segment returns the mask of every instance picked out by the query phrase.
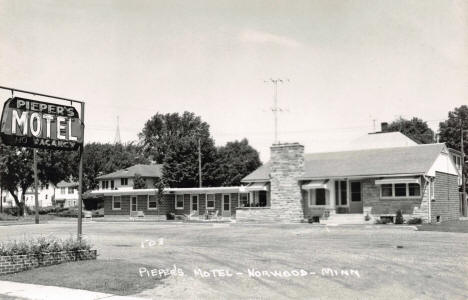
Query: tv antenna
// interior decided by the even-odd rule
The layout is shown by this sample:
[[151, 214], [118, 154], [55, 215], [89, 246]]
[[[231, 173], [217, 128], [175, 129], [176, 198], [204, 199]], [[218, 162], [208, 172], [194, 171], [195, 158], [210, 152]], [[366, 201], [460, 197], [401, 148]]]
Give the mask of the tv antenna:
[[267, 83], [272, 83], [274, 88], [274, 105], [271, 109], [274, 115], [274, 144], [278, 143], [278, 112], [282, 112], [283, 110], [279, 107], [278, 106], [278, 92], [277, 94], [278, 88], [278, 84], [282, 84], [290, 81], [290, 80], [286, 78], [286, 79], [277, 78], [275, 79], [271, 78], [268, 80], [263, 81]]

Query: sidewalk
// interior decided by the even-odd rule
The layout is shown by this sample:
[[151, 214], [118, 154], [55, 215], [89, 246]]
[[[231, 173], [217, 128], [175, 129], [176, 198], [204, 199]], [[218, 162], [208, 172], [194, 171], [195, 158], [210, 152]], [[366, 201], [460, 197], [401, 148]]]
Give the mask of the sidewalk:
[[146, 298], [141, 298], [126, 296], [120, 296], [109, 294], [84, 290], [75, 289], [52, 286], [48, 286], [13, 282], [7, 281], [0, 281], [0, 300], [4, 297], [8, 299], [14, 299], [18, 296], [18, 299], [45, 300], [61, 300], [65, 299], [70, 300], [86, 300], [90, 299], [121, 300], [141, 300]]

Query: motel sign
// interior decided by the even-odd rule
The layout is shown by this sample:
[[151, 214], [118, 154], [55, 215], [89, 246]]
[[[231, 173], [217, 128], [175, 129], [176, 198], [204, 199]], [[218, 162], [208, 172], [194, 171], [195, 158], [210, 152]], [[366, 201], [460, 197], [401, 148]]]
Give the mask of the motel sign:
[[0, 136], [4, 144], [15, 146], [47, 149], [64, 150], [77, 150], [83, 143], [83, 125], [79, 117], [77, 110], [72, 106], [68, 106], [51, 103], [42, 102], [18, 97], [14, 97], [9, 99], [5, 102], [1, 119], [1, 125]]

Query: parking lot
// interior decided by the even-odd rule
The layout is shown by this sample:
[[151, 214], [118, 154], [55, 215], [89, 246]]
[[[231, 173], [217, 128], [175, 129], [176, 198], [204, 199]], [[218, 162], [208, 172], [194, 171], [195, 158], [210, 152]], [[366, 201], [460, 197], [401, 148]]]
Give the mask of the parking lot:
[[[392, 226], [352, 226], [328, 227], [306, 224], [285, 225], [275, 224], [212, 224], [105, 222], [89, 222], [84, 224], [83, 232], [98, 250], [100, 260], [118, 260], [135, 264], [135, 284], [143, 283], [158, 273], [170, 275], [152, 288], [142, 291], [137, 295], [153, 298], [161, 297], [175, 299], [185, 298], [232, 299], [278, 299], [282, 298], [365, 299], [378, 297], [385, 299], [464, 299], [468, 294], [468, 233], [420, 232], [408, 228]], [[68, 222], [34, 225], [0, 226], [0, 240], [16, 239], [39, 234], [45, 235], [50, 234], [65, 237], [76, 234], [76, 223]]]

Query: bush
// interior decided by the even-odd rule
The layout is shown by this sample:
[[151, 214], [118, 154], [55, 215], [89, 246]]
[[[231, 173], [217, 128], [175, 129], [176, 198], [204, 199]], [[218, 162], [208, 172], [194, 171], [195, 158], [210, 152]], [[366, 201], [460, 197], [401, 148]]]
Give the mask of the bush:
[[370, 221], [370, 219], [371, 219], [369, 215], [367, 214], [365, 217], [365, 221]]
[[422, 219], [420, 218], [412, 218], [408, 220], [407, 223], [408, 224], [422, 224]]
[[76, 239], [71, 237], [67, 239], [61, 239], [53, 237], [38, 237], [33, 239], [17, 241], [16, 240], [7, 242], [0, 243], [0, 256], [18, 255], [33, 254], [40, 254], [46, 252], [74, 251], [83, 250], [87, 250], [91, 249], [91, 245], [87, 241], [83, 240], [79, 241]]
[[387, 224], [392, 222], [387, 218], [378, 218], [380, 219], [376, 219], [375, 224]]
[[166, 215], [166, 219], [169, 220], [174, 220], [175, 218], [175, 214], [173, 213], [167, 213]]
[[403, 214], [402, 216], [402, 212], [403, 211], [399, 210], [396, 212], [395, 223], [396, 224], [402, 224], [404, 223]]

